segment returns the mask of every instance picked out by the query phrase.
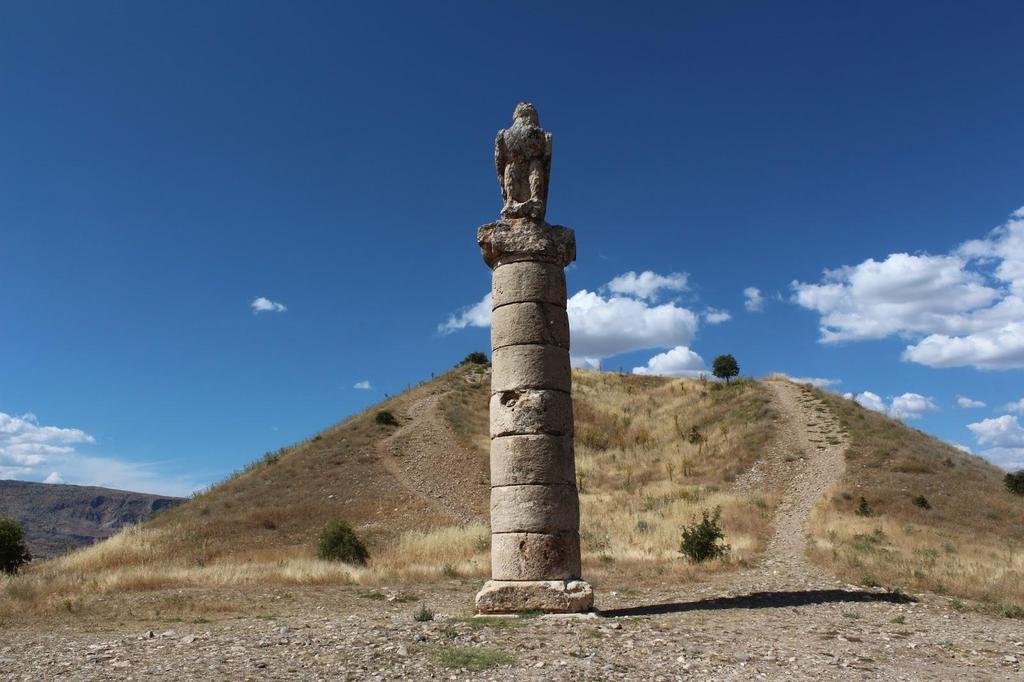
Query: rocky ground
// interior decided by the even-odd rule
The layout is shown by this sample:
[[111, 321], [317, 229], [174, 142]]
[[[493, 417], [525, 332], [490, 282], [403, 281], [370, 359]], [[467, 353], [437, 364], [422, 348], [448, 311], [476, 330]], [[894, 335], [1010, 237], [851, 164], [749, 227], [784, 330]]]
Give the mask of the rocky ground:
[[[779, 481], [786, 493], [776, 520], [776, 534], [758, 567], [717, 577], [707, 583], [642, 588], [625, 577], [596, 585], [600, 615], [587, 617], [472, 618], [470, 609], [479, 581], [458, 580], [397, 591], [338, 586], [271, 590], [148, 593], [114, 597], [82, 614], [69, 602], [65, 618], [0, 624], [0, 674], [6, 679], [341, 679], [648, 680], [847, 679], [884, 680], [1024, 679], [1024, 626], [1019, 622], [952, 607], [949, 599], [930, 595], [903, 595], [839, 584], [803, 561], [804, 528], [812, 505], [842, 472], [845, 437], [819, 403], [790, 383], [771, 382], [777, 408], [790, 422], [783, 439], [739, 486], [751, 485], [750, 477]], [[153, 605], [176, 604], [175, 618], [159, 618]]]

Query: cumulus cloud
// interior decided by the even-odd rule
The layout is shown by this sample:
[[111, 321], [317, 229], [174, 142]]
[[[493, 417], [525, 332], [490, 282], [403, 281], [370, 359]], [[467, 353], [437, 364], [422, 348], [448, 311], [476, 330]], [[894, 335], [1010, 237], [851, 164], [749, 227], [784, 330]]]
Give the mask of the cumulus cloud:
[[938, 407], [933, 403], [931, 399], [916, 393], [906, 393], [892, 398], [888, 410], [888, 414], [895, 419], [904, 420], [913, 420], [922, 418], [925, 413], [937, 411]]
[[251, 307], [254, 314], [257, 314], [263, 312], [284, 312], [288, 309], [284, 304], [273, 301], [265, 297], [256, 297], [251, 303]]
[[660, 275], [651, 271], [645, 271], [639, 274], [631, 271], [611, 279], [607, 286], [612, 293], [636, 297], [642, 299], [651, 300], [655, 299], [661, 290], [682, 292], [688, 290], [688, 273], [672, 273], [668, 275]]
[[887, 409], [885, 403], [879, 395], [869, 391], [864, 391], [853, 398], [856, 402], [867, 409], [882, 413], [887, 415]]
[[730, 320], [731, 316], [729, 312], [725, 310], [709, 307], [703, 312], [703, 317], [706, 324], [714, 325], [722, 323]]
[[[655, 348], [671, 348], [688, 345], [696, 334], [699, 324], [698, 314], [673, 302], [655, 304], [638, 294], [648, 290], [635, 285], [636, 295], [630, 296], [613, 293], [607, 295], [583, 289], [568, 298], [567, 311], [572, 332], [572, 366], [599, 369], [602, 360], [622, 353]], [[491, 321], [491, 297], [489, 293], [480, 302], [459, 310], [437, 328], [442, 333], [448, 333], [468, 327], [488, 327]], [[639, 282], [640, 275], [633, 278]]]
[[764, 298], [760, 290], [755, 287], [748, 287], [744, 289], [743, 294], [745, 299], [744, 304], [747, 311], [752, 312], [757, 312], [763, 310]]
[[1022, 398], [1015, 402], [1011, 402], [1004, 406], [1003, 410], [1010, 412], [1015, 412], [1019, 413], [1024, 414], [1024, 398]]
[[919, 394], [909, 392], [890, 398], [888, 403], [880, 396], [870, 391], [865, 391], [854, 396], [848, 393], [843, 397], [851, 398], [863, 407], [903, 421], [919, 419], [929, 412], [937, 412], [938, 408], [931, 399]]
[[[826, 389], [842, 383], [840, 379], [836, 379], [813, 377], [794, 377], [782, 372], [776, 372], [775, 374], [784, 377], [792, 382], [802, 384], [807, 384], [820, 389]], [[847, 394], [845, 397], [852, 398], [852, 394]]]
[[479, 302], [463, 308], [450, 316], [447, 321], [438, 325], [438, 331], [443, 334], [448, 334], [467, 327], [486, 327], [490, 325], [492, 310], [492, 293], [487, 293]]
[[960, 407], [968, 409], [986, 408], [986, 403], [982, 401], [976, 400], [963, 396], [957, 396], [957, 403]]
[[569, 298], [567, 307], [572, 337], [573, 356], [601, 359], [628, 352], [652, 348], [688, 345], [695, 335], [698, 327], [698, 318], [692, 311], [672, 303], [653, 305], [641, 300], [619, 296], [606, 297], [594, 292], [581, 290]]
[[369, 380], [365, 380], [355, 383], [353, 386], [354, 389], [365, 390], [369, 390], [372, 388], [371, 384]]
[[1003, 415], [996, 418], [986, 419], [966, 426], [973, 434], [978, 444], [987, 448], [980, 453], [985, 458], [1009, 470], [1015, 470], [1024, 469], [1024, 428], [1020, 424], [1017, 416], [1009, 415]]
[[656, 355], [649, 359], [646, 366], [632, 368], [634, 374], [649, 375], [695, 377], [706, 373], [705, 362], [697, 353], [685, 346], [677, 346], [669, 351]]
[[62, 482], [166, 494], [187, 495], [198, 487], [182, 479], [162, 476], [150, 465], [125, 462], [112, 458], [83, 454], [76, 448], [96, 443], [94, 437], [80, 429], [41, 425], [33, 413], [17, 416], [0, 412], [0, 479], [44, 480], [49, 483]]
[[793, 302], [819, 314], [820, 339], [824, 344], [899, 336], [910, 340], [901, 357], [905, 360], [933, 367], [973, 366], [979, 369], [1000, 369], [1024, 367], [1024, 209], [1019, 209], [1003, 224], [984, 238], [966, 242], [945, 255], [894, 253], [879, 262], [871, 258], [859, 264], [826, 271], [820, 283], [792, 282]]

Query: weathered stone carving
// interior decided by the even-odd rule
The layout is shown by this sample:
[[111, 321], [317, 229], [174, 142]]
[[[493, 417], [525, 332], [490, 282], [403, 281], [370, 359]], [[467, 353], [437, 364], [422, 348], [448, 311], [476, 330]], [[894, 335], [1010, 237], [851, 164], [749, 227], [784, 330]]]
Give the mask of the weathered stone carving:
[[512, 128], [498, 132], [495, 159], [504, 201], [501, 220], [479, 228], [477, 238], [484, 260], [492, 269], [492, 369], [490, 410], [491, 458], [491, 579], [476, 597], [480, 613], [507, 613], [533, 609], [556, 612], [581, 612], [593, 608], [593, 590], [580, 576], [579, 505], [575, 476], [569, 335], [564, 268], [575, 259], [575, 238], [573, 230], [544, 222], [551, 157], [551, 135], [539, 128], [535, 107], [524, 102], [517, 107]]
[[504, 201], [504, 206], [500, 215], [505, 218], [532, 218], [543, 222], [546, 210], [552, 150], [552, 135], [540, 128], [538, 113], [531, 103], [523, 102], [516, 107], [511, 128], [498, 131], [495, 143], [495, 166]]

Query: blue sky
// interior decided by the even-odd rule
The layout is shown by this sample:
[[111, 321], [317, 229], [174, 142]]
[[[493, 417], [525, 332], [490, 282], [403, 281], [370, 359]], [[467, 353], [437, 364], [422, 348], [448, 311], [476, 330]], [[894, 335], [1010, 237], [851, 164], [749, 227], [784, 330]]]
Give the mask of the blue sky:
[[[576, 362], [629, 371], [693, 373], [722, 353], [734, 353], [746, 375], [774, 373], [838, 381], [830, 387], [1010, 467], [1024, 466], [1024, 212], [1024, 127], [1021, 123], [1024, 8], [1020, 3], [673, 3], [516, 3], [108, 3], [5, 4], [0, 45], [0, 476], [184, 493], [218, 479], [265, 451], [294, 442], [489, 345], [486, 315], [477, 314], [490, 280], [475, 244], [475, 228], [495, 218], [501, 206], [491, 158], [494, 132], [508, 124], [516, 101], [533, 100], [556, 139], [548, 220], [577, 229], [578, 261], [568, 271]], [[986, 406], [961, 407], [959, 396]]]

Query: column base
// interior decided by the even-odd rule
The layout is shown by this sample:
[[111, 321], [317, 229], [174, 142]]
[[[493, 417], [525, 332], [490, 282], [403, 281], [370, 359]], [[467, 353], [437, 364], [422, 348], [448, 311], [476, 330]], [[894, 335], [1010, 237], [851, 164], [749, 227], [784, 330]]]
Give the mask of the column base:
[[592, 611], [594, 599], [592, 586], [587, 582], [579, 580], [519, 581], [489, 580], [475, 598], [478, 614], [506, 614], [524, 611], [541, 611], [549, 613], [578, 613]]

